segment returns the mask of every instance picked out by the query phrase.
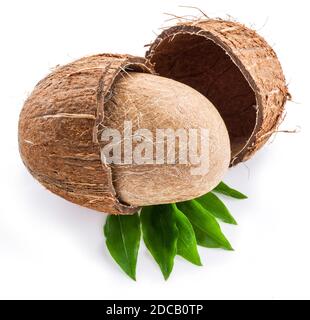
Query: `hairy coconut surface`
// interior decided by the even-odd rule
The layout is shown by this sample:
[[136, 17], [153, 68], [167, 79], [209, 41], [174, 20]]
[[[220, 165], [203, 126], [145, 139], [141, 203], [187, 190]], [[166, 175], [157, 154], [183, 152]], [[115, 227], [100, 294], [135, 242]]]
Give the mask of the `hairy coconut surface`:
[[[130, 122], [132, 126], [133, 151], [143, 142], [145, 149], [138, 152], [138, 156], [142, 155], [146, 163], [116, 164], [112, 166], [113, 181], [116, 192], [122, 202], [137, 206], [180, 202], [198, 197], [210, 191], [220, 182], [229, 166], [230, 158], [230, 145], [228, 133], [225, 124], [215, 107], [200, 93], [188, 86], [173, 80], [149, 74], [131, 73], [118, 79], [114, 86], [111, 98], [106, 102], [104, 125], [108, 128], [116, 129], [120, 132], [124, 132], [124, 121]], [[189, 160], [189, 155], [192, 150], [189, 141], [189, 133], [192, 129], [197, 130], [197, 146], [198, 154], [202, 154], [202, 143], [206, 149], [206, 158], [202, 158], [199, 164], [194, 164]], [[175, 139], [173, 144], [168, 145], [166, 137], [164, 141], [156, 139], [158, 130], [172, 130]], [[165, 158], [156, 159], [156, 149], [160, 143], [164, 143], [165, 153]], [[169, 151], [173, 152], [176, 163], [167, 164], [168, 146], [176, 146]], [[181, 163], [179, 156], [184, 151], [187, 156], [187, 162]], [[202, 138], [200, 129], [207, 129], [208, 135], [204, 140]], [[180, 140], [177, 134], [180, 128], [186, 139]], [[204, 171], [194, 172], [195, 168], [208, 168]], [[165, 160], [158, 165], [154, 160]], [[123, 135], [121, 140], [128, 139], [128, 136]], [[152, 152], [145, 153], [146, 149]], [[144, 132], [146, 128], [148, 132]]]
[[62, 197], [74, 203], [93, 209], [113, 214], [123, 214], [136, 212], [138, 208], [130, 205], [121, 203], [117, 198], [112, 181], [111, 169], [101, 161], [99, 139], [104, 117], [104, 107], [105, 101], [116, 78], [125, 70], [135, 70], [141, 72], [152, 72], [145, 65], [143, 59], [125, 55], [118, 55], [103, 54], [84, 58], [59, 68], [44, 79], [40, 81], [26, 102], [20, 115], [19, 128], [19, 142], [20, 152], [24, 163], [34, 177], [49, 190]]
[[[130, 56], [103, 54], [84, 58], [57, 69], [39, 83], [25, 103], [20, 116], [19, 127], [19, 143], [22, 159], [32, 175], [50, 191], [74, 203], [96, 210], [112, 214], [128, 214], [138, 211], [138, 206], [187, 200], [203, 194], [215, 187], [228, 167], [230, 156], [229, 137], [224, 123], [214, 106], [203, 96], [194, 89], [173, 80], [147, 74], [152, 72], [145, 65], [143, 59]], [[209, 151], [208, 158], [209, 171], [203, 175], [191, 176], [192, 164], [183, 164], [139, 165], [109, 164], [104, 156], [103, 151], [108, 142], [101, 139], [106, 128], [122, 129], [125, 120], [132, 121], [133, 130], [144, 128], [155, 134], [156, 128], [183, 129], [208, 128], [209, 139], [206, 143]], [[183, 146], [177, 145], [176, 155]]]
[[274, 51], [261, 36], [254, 31], [237, 22], [210, 19], [181, 23], [162, 32], [151, 46], [146, 56], [158, 74], [184, 83], [194, 88], [207, 97], [217, 108], [224, 120], [230, 136], [232, 156], [231, 165], [235, 165], [250, 158], [269, 138], [276, 130], [281, 121], [285, 103], [289, 95], [281, 66]]

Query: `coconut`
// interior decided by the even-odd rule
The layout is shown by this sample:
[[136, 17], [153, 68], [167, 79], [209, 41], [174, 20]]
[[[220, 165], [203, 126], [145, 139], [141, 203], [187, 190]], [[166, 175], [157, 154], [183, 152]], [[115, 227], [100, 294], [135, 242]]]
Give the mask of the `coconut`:
[[[124, 142], [121, 147], [132, 138], [133, 142], [132, 148], [133, 154], [138, 156], [138, 162], [127, 164], [122, 163], [112, 165], [113, 180], [115, 189], [121, 201], [132, 205], [141, 206], [179, 202], [196, 198], [207, 193], [217, 186], [228, 169], [230, 158], [230, 145], [228, 133], [225, 124], [214, 106], [202, 95], [190, 87], [174, 80], [148, 74], [136, 73], [131, 73], [116, 82], [111, 99], [106, 104], [104, 125], [108, 128], [124, 132], [124, 122], [131, 123], [130, 134], [122, 135]], [[190, 132], [196, 133], [197, 146], [190, 143]], [[196, 151], [199, 158], [197, 162], [191, 158]], [[201, 130], [205, 130], [206, 135], [204, 137]], [[158, 152], [162, 146], [163, 154]], [[117, 140], [114, 145], [120, 146]]]
[[228, 130], [231, 142], [231, 165], [235, 165], [250, 158], [257, 150], [261, 148], [277, 129], [283, 117], [284, 106], [289, 96], [284, 75], [280, 64], [274, 51], [263, 38], [254, 31], [237, 22], [211, 19], [202, 19], [194, 21], [181, 23], [163, 31], [149, 48], [146, 57], [159, 75], [173, 79], [186, 84], [197, 90], [209, 99], [216, 107], [224, 120]]
[[[172, 80], [150, 75], [153, 71], [146, 66], [143, 59], [125, 55], [102, 54], [84, 58], [57, 69], [39, 83], [25, 103], [20, 116], [19, 127], [19, 140], [20, 152], [24, 163], [34, 177], [50, 191], [74, 203], [93, 209], [111, 214], [129, 214], [137, 211], [139, 206], [188, 200], [208, 192], [220, 181], [229, 165], [230, 149], [228, 134], [223, 121], [214, 106], [202, 95], [190, 87]], [[172, 164], [168, 163], [153, 164], [145, 163], [117, 163], [109, 162], [108, 155], [104, 152], [111, 143], [103, 138], [108, 129], [123, 129], [124, 121], [131, 121], [133, 132], [143, 128], [154, 134], [157, 128], [184, 129], [206, 128], [208, 132], [208, 158], [204, 158], [201, 164], [208, 169], [201, 174], [193, 174], [192, 169], [197, 169], [197, 164], [181, 163]], [[183, 147], [179, 145], [175, 148], [176, 153]], [[133, 147], [139, 147], [139, 141], [135, 141]], [[140, 146], [141, 158], [145, 156]]]

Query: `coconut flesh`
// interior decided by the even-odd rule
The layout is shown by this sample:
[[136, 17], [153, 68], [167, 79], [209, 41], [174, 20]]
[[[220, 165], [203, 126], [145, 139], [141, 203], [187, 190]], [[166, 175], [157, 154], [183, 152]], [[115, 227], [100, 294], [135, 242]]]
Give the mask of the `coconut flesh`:
[[[143, 73], [131, 73], [120, 78], [114, 86], [112, 96], [106, 104], [104, 125], [108, 128], [116, 129], [120, 132], [124, 132], [124, 121], [132, 122], [133, 149], [138, 157], [142, 155], [151, 164], [117, 164], [111, 166], [114, 186], [118, 197], [122, 202], [137, 206], [178, 202], [198, 197], [210, 191], [220, 182], [229, 166], [230, 156], [230, 145], [227, 130], [223, 121], [215, 107], [202, 95], [190, 87], [170, 79]], [[156, 140], [156, 131], [159, 139], [161, 130], [172, 130], [176, 133], [180, 128], [185, 135], [191, 130], [197, 130], [198, 155], [206, 154], [206, 157], [200, 157], [198, 166], [189, 161], [185, 164], [180, 163], [180, 152], [187, 154], [187, 160], [195, 150], [191, 150], [185, 140], [175, 139], [175, 150], [171, 149], [177, 162], [167, 163], [167, 159], [155, 159], [157, 147], [163, 142], [165, 143], [165, 157], [168, 149], [167, 140]], [[207, 128], [208, 135], [204, 140], [201, 135], [200, 128]], [[122, 149], [128, 140], [128, 136], [122, 139]], [[145, 129], [151, 131], [144, 134]], [[144, 149], [141, 143], [145, 146], [148, 152]], [[156, 164], [159, 160], [162, 164]], [[142, 134], [142, 138], [137, 130]]]

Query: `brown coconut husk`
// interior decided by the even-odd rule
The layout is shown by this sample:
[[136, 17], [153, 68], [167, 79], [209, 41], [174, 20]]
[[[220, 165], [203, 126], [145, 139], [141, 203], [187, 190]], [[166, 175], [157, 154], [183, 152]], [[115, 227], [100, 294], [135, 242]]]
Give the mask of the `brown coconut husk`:
[[150, 63], [158, 74], [184, 83], [191, 86], [203, 94], [216, 106], [224, 120], [230, 136], [231, 144], [231, 165], [235, 165], [250, 158], [257, 150], [261, 148], [276, 130], [281, 122], [285, 104], [289, 96], [288, 90], [281, 66], [274, 51], [263, 38], [254, 31], [237, 22], [211, 19], [202, 19], [195, 21], [185, 22], [164, 30], [150, 46], [146, 56]]
[[113, 214], [126, 214], [136, 212], [138, 208], [122, 203], [117, 199], [112, 180], [112, 173], [110, 167], [101, 162], [99, 138], [103, 126], [105, 102], [114, 83], [122, 71], [130, 70], [151, 73], [150, 69], [146, 67], [144, 59], [126, 55], [101, 54], [95, 56], [87, 57], [57, 69], [43, 80], [39, 82], [31, 95], [26, 101], [20, 116], [19, 129], [19, 143], [21, 156], [26, 166], [34, 177], [50, 191], [72, 202], [95, 210]]

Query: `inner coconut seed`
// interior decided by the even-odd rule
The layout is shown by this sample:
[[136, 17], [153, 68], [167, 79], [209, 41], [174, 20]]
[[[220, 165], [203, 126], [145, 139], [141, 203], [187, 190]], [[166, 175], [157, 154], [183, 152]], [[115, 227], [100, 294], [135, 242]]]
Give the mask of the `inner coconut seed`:
[[[103, 163], [108, 163], [111, 170], [113, 184], [117, 197], [121, 203], [137, 207], [157, 204], [174, 203], [196, 198], [209, 192], [221, 181], [229, 165], [230, 159], [230, 144], [227, 129], [222, 119], [214, 106], [202, 95], [191, 87], [171, 79], [145, 73], [129, 72], [120, 75], [116, 81], [104, 107], [104, 120], [102, 124], [101, 145], [101, 158]], [[192, 135], [194, 131], [196, 135], [196, 139]]]
[[207, 97], [216, 107], [224, 120], [228, 130], [231, 142], [231, 149], [232, 157], [240, 153], [251, 137], [255, 129], [257, 116], [257, 101], [253, 90], [238, 67], [223, 48], [210, 39], [206, 39], [206, 37], [188, 32], [180, 32], [172, 34], [161, 41], [156, 48], [155, 52], [151, 54], [151, 61], [154, 65], [156, 72], [162, 76], [170, 78], [188, 85], [192, 87]]

